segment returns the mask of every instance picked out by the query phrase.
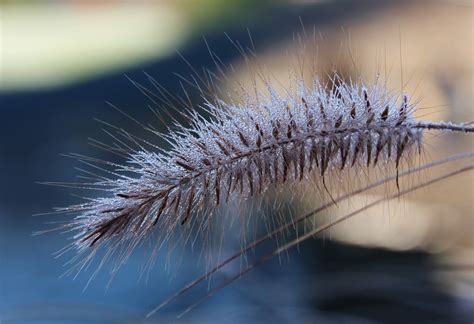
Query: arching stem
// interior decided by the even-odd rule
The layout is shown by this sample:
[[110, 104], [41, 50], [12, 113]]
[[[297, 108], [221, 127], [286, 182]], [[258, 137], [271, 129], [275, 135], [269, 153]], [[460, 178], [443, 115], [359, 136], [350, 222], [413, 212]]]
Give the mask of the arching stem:
[[245, 274], [253, 270], [253, 269], [285, 251], [299, 244], [305, 240], [314, 236], [360, 213], [385, 201], [393, 199], [430, 185], [445, 179], [474, 169], [474, 165], [472, 164], [456, 170], [442, 175], [431, 180], [424, 182], [393, 195], [376, 200], [369, 204], [353, 212], [349, 213], [321, 226], [310, 232], [292, 241], [264, 256], [260, 259], [243, 270], [238, 274], [227, 279], [220, 285], [208, 292], [206, 296], [190, 306], [184, 311], [177, 316], [180, 318], [211, 297], [226, 286], [239, 279]]
[[457, 132], [461, 132], [470, 133], [474, 132], [474, 126], [471, 126], [471, 123], [465, 124], [456, 124], [449, 122], [419, 122], [412, 125], [416, 128], [431, 130], [444, 130]]
[[[147, 314], [147, 317], [150, 317], [168, 304], [207, 278], [221, 269], [225, 266], [245, 253], [267, 241], [279, 233], [329, 208], [335, 204], [367, 191], [394, 180], [397, 176], [391, 176], [372, 183], [364, 187], [338, 197], [332, 201], [321, 206], [283, 225], [278, 228], [254, 241], [214, 267], [198, 278], [189, 283], [167, 299], [154, 309]], [[468, 152], [431, 162], [415, 168], [401, 172], [398, 176], [403, 177], [420, 171], [438, 166], [447, 163], [467, 158], [471, 158], [474, 157], [474, 152]]]

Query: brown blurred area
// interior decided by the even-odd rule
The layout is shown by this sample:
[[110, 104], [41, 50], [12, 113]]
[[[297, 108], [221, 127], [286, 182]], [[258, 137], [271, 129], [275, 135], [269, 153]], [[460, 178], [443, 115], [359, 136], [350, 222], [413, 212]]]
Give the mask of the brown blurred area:
[[[373, 14], [369, 12], [361, 17], [355, 16], [343, 23], [330, 23], [312, 28], [311, 23], [303, 22], [305, 28], [296, 36], [264, 50], [256, 60], [235, 62], [236, 71], [228, 84], [231, 90], [238, 88], [234, 84], [243, 85], [250, 94], [255, 83], [261, 91], [266, 92], [258, 74], [271, 75], [270, 79], [281, 91], [290, 86], [295, 77], [302, 77], [309, 83], [316, 73], [323, 80], [334, 70], [347, 79], [356, 80], [360, 77], [370, 83], [379, 74], [382, 80], [386, 79], [389, 89], [399, 92], [403, 85], [403, 92], [407, 92], [420, 110], [414, 115], [422, 119], [437, 121], [469, 122], [474, 120], [474, 13], [472, 5], [447, 1], [404, 2]], [[422, 250], [433, 254], [440, 264], [451, 264], [465, 270], [457, 273], [441, 274], [439, 280], [453, 292], [474, 296], [474, 289], [465, 277], [473, 279], [474, 253], [474, 179], [472, 172], [445, 181], [414, 193], [400, 200], [385, 203], [338, 225], [323, 236], [349, 244], [386, 248], [399, 251]], [[427, 134], [424, 151], [417, 163], [427, 162], [455, 154], [474, 150], [474, 140], [472, 136], [461, 134]], [[392, 185], [365, 195], [354, 197], [348, 205], [342, 204], [331, 211], [330, 216], [342, 215], [397, 189]], [[439, 167], [432, 171], [426, 171], [401, 182], [404, 188], [463, 164], [455, 163], [447, 167]], [[306, 206], [315, 208], [315, 202], [321, 202], [320, 193], [306, 186]], [[315, 222], [320, 225], [330, 217]]]

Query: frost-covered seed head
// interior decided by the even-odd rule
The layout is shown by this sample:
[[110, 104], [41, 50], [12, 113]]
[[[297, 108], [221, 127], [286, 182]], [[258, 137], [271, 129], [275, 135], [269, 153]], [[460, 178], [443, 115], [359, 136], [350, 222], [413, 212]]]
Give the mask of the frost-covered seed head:
[[267, 85], [268, 95], [259, 93], [253, 100], [248, 98], [241, 104], [231, 104], [218, 100], [206, 103], [205, 108], [213, 118], [207, 121], [196, 113], [191, 113], [191, 124], [167, 135], [173, 148], [166, 153], [150, 151], [141, 148], [129, 154], [127, 163], [120, 166], [114, 165], [114, 179], [105, 179], [94, 184], [98, 188], [104, 188], [112, 194], [108, 197], [97, 198], [63, 210], [79, 214], [69, 226], [77, 231], [74, 245], [79, 252], [94, 251], [103, 244], [111, 249], [120, 245], [128, 253], [151, 233], [157, 231], [159, 244], [166, 242], [181, 225], [186, 226], [191, 217], [205, 206], [208, 210], [227, 203], [233, 195], [244, 199], [263, 194], [268, 188], [316, 177], [323, 181], [328, 172], [337, 172], [346, 168], [367, 168], [393, 162], [397, 168], [402, 157], [412, 150], [421, 146], [422, 130], [412, 116], [414, 108], [405, 94], [400, 98], [388, 94], [385, 88], [375, 84], [369, 87], [361, 82], [345, 83], [336, 76], [331, 87], [325, 86], [317, 79], [308, 87], [301, 80], [292, 95], [281, 96], [272, 86]]

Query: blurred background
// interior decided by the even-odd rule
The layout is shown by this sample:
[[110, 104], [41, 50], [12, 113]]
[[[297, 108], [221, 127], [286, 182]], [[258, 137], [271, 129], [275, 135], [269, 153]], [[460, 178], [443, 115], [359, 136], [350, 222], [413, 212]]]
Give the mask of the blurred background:
[[[169, 267], [165, 269], [166, 250], [161, 254], [146, 281], [139, 273], [144, 260], [142, 251], [135, 254], [109, 285], [110, 275], [104, 270], [84, 290], [92, 271], [79, 274], [78, 278], [62, 277], [69, 256], [56, 259], [51, 255], [70, 241], [68, 235], [50, 234], [32, 237], [33, 232], [48, 228], [47, 222], [60, 220], [61, 216], [31, 216], [79, 201], [68, 189], [38, 185], [42, 181], [76, 181], [78, 162], [59, 155], [73, 152], [106, 159], [114, 158], [88, 145], [88, 138], [107, 139], [95, 117], [140, 135], [142, 130], [106, 103], [110, 102], [140, 121], [153, 122], [149, 101], [126, 77], [147, 85], [149, 74], [172, 93], [182, 92], [177, 74], [188, 76], [192, 73], [177, 51], [198, 69], [214, 67], [203, 36], [224, 64], [233, 64], [235, 71], [228, 74], [229, 80], [248, 80], [251, 68], [228, 39], [250, 46], [249, 29], [260, 61], [279, 80], [286, 81], [295, 34], [302, 31], [301, 22], [310, 30], [317, 29], [318, 67], [323, 72], [333, 68], [345, 72], [352, 63], [347, 55], [336, 60], [342, 44], [349, 44], [358, 66], [357, 73], [370, 78], [376, 70], [390, 69], [389, 84], [395, 89], [400, 88], [402, 71], [406, 90], [425, 108], [419, 116], [433, 120], [472, 121], [474, 92], [474, 13], [471, 1], [400, 1], [284, 0], [276, 1], [226, 0], [124, 1], [100, 0], [52, 1], [0, 0], [0, 323], [215, 323], [400, 323], [472, 323], [474, 319], [474, 192], [472, 174], [454, 178], [349, 220], [319, 238], [302, 243], [298, 250], [269, 262], [223, 291], [180, 321], [175, 314], [207, 292], [208, 284], [203, 284], [154, 317], [145, 320], [144, 315], [161, 301], [205, 270], [205, 264], [199, 263], [195, 252], [185, 250], [169, 260]], [[472, 138], [458, 134], [429, 137], [426, 161], [474, 149]], [[211, 278], [214, 284], [238, 271], [246, 262], [238, 262]], [[312, 197], [310, 190], [295, 209], [318, 207], [319, 197]], [[381, 191], [352, 200], [351, 209], [385, 192]], [[341, 206], [323, 217], [327, 220], [348, 210]], [[225, 256], [238, 249], [238, 245], [223, 246]], [[191, 98], [197, 105], [203, 100], [190, 89]], [[249, 256], [248, 262], [265, 252], [265, 248]], [[304, 54], [314, 58], [315, 53], [309, 45]], [[266, 248], [268, 253], [275, 245], [271, 243]], [[410, 181], [424, 179], [425, 174]]]

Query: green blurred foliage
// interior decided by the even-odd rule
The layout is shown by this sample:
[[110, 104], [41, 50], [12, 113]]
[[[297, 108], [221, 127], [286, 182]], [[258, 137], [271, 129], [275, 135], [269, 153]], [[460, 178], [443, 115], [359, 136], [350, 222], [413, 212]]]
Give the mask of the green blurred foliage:
[[201, 1], [180, 2], [180, 4], [188, 13], [193, 25], [197, 27], [196, 31], [200, 32], [215, 28], [221, 28], [237, 21], [250, 21], [253, 19], [257, 18], [263, 9], [283, 2], [279, 0], [270, 1], [268, 0], [257, 1], [251, 0], [228, 0], [224, 1], [220, 0], [199, 0]]

